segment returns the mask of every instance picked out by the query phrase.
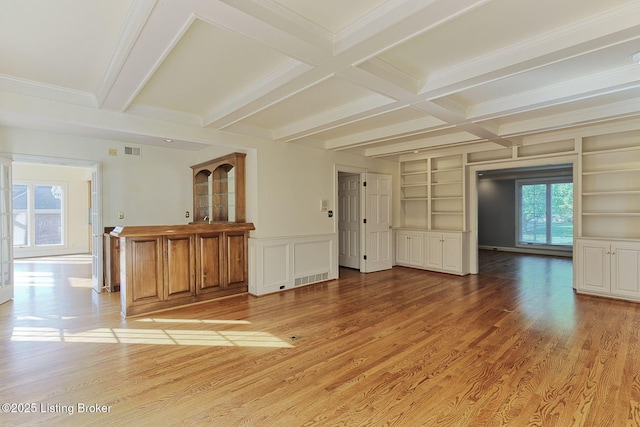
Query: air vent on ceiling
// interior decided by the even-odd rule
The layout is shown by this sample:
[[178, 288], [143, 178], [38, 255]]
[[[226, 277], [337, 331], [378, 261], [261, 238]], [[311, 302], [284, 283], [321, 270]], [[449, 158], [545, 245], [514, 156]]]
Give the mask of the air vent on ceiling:
[[129, 147], [125, 146], [125, 155], [131, 155], [140, 156], [141, 152], [139, 147]]

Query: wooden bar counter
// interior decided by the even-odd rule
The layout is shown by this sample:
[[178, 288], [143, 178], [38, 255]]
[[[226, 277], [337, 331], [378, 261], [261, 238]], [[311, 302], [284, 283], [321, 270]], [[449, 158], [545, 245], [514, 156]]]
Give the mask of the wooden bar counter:
[[255, 229], [252, 223], [226, 223], [199, 223], [180, 225], [156, 226], [133, 226], [117, 227], [109, 234], [120, 239], [120, 264], [122, 313], [126, 316], [137, 315], [164, 309], [247, 292], [248, 288], [248, 232]]

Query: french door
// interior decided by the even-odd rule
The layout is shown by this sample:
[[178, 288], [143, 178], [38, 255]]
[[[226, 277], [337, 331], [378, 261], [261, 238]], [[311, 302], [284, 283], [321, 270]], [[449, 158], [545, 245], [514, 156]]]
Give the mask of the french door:
[[11, 160], [0, 157], [0, 304], [4, 303], [14, 298], [13, 264], [12, 219], [12, 195]]

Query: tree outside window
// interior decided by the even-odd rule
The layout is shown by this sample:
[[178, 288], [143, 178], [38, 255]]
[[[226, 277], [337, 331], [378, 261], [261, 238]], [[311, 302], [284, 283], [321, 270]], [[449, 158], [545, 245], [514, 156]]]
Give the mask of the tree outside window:
[[566, 181], [537, 181], [523, 180], [518, 182], [519, 216], [518, 220], [519, 236], [519, 244], [554, 245], [569, 246], [573, 244], [573, 183]]

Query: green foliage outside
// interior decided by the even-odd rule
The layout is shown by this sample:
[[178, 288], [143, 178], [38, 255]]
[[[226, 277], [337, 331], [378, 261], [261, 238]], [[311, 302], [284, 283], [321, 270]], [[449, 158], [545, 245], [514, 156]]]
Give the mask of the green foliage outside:
[[[522, 185], [521, 190], [521, 241], [529, 243], [563, 245], [572, 244], [573, 234], [573, 183], [552, 183], [550, 184], [542, 184]], [[551, 207], [550, 212], [550, 218], [547, 218], [547, 191], [551, 191], [550, 198]], [[550, 220], [551, 241], [547, 241], [547, 220]]]

